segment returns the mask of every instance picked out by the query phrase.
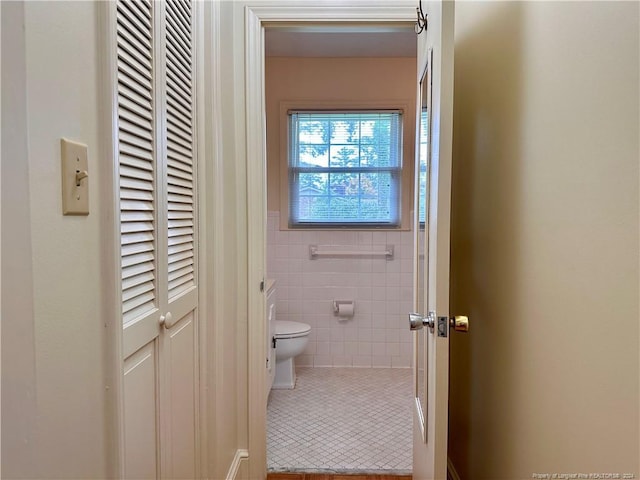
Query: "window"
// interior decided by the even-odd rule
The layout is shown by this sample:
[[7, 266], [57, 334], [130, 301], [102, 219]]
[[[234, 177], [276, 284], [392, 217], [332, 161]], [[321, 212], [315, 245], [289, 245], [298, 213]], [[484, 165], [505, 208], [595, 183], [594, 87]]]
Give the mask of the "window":
[[289, 112], [289, 154], [288, 169], [289, 191], [289, 227], [398, 227], [400, 222], [400, 206], [402, 117], [400, 110], [379, 111], [334, 111], [330, 112], [300, 111]]

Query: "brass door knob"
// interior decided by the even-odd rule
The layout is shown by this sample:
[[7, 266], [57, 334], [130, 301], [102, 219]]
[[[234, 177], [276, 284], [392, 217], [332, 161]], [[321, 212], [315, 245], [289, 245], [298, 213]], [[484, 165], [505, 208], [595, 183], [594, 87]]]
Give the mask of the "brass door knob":
[[469, 320], [467, 316], [455, 316], [450, 318], [450, 327], [454, 329], [455, 331], [460, 332], [465, 332], [465, 333], [469, 331]]

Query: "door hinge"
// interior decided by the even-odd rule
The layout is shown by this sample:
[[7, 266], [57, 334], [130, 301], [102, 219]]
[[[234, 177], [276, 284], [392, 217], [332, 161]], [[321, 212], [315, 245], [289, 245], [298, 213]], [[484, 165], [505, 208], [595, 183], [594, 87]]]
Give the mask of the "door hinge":
[[260, 291], [263, 292], [264, 292], [264, 289], [265, 283], [263, 279], [260, 283]]

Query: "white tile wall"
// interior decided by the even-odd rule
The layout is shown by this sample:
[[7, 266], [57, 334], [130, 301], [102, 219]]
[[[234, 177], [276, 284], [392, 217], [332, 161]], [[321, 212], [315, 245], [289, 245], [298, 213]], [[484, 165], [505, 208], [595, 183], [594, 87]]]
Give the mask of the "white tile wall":
[[[298, 321], [311, 325], [310, 341], [305, 352], [295, 359], [298, 366], [411, 367], [411, 334], [408, 327], [407, 315], [412, 309], [412, 270], [413, 232], [301, 231], [279, 231], [279, 212], [268, 212], [267, 253], [267, 276], [277, 280], [276, 319]], [[332, 245], [361, 248], [394, 244], [394, 259], [389, 261], [384, 258], [325, 258], [309, 259], [309, 244]], [[351, 300], [355, 300], [355, 316], [346, 320], [333, 315], [332, 300]]]

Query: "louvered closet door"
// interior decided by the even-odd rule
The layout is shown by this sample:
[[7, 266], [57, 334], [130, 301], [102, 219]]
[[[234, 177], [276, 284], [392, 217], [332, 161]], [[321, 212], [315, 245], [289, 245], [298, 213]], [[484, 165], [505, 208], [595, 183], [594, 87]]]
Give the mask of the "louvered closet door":
[[119, 0], [112, 7], [116, 21], [117, 55], [117, 143], [120, 200], [124, 400], [124, 473], [126, 478], [195, 478], [197, 450], [197, 235], [195, 183], [194, 64], [194, 12], [192, 3], [174, 0], [167, 2], [129, 1]]
[[157, 478], [160, 472], [159, 456], [160, 438], [159, 409], [160, 370], [160, 317], [163, 312], [163, 304], [159, 287], [159, 248], [157, 232], [159, 223], [157, 178], [158, 170], [157, 114], [153, 56], [155, 32], [153, 6], [150, 2], [128, 2], [120, 1], [116, 3], [117, 61], [118, 155], [121, 239], [122, 311], [123, 331], [125, 452], [124, 467], [126, 478]]
[[163, 207], [167, 217], [164, 235], [167, 240], [167, 253], [164, 259], [167, 276], [168, 311], [171, 317], [164, 339], [170, 421], [169, 428], [173, 446], [168, 455], [168, 467], [172, 473], [172, 478], [195, 478], [196, 427], [197, 315], [198, 296], [197, 283], [197, 231], [196, 212], [195, 171], [194, 44], [194, 5], [188, 1], [172, 0], [162, 4], [166, 10], [164, 25], [165, 40], [164, 57], [166, 61], [163, 77], [165, 90], [164, 149], [164, 182], [166, 197]]

